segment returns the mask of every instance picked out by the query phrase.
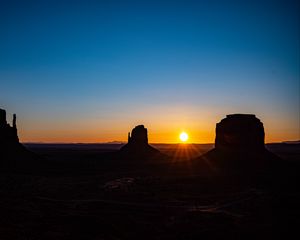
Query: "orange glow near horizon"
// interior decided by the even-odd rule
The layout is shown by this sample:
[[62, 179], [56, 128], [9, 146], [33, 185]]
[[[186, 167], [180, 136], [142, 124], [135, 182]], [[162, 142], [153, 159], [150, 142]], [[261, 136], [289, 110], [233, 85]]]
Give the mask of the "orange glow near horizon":
[[[129, 130], [119, 134], [115, 133], [109, 134], [101, 134], [101, 132], [96, 132], [93, 134], [89, 132], [88, 133], [78, 132], [67, 132], [55, 131], [49, 132], [47, 131], [41, 132], [19, 131], [19, 137], [21, 142], [25, 142], [58, 143], [95, 143], [118, 142], [127, 142], [127, 135]], [[164, 132], [160, 134], [159, 132], [153, 133], [150, 132], [148, 135], [149, 143], [178, 143], [178, 133], [166, 133]], [[214, 130], [210, 131], [202, 132], [197, 136], [198, 131], [193, 134], [194, 138], [190, 135], [187, 143], [205, 144], [206, 143], [214, 143], [215, 135]], [[295, 136], [291, 135], [290, 137], [278, 134], [268, 135], [265, 140], [266, 143], [279, 142], [290, 140], [298, 140]]]
[[[96, 143], [119, 142], [127, 142], [127, 135], [136, 125], [143, 124], [148, 130], [148, 135], [149, 143], [176, 143], [181, 142], [178, 135], [185, 130], [188, 135], [187, 144], [194, 143], [199, 144], [214, 143], [216, 123], [220, 121], [226, 114], [213, 115], [208, 112], [204, 111], [200, 114], [185, 107], [179, 110], [169, 108], [169, 112], [162, 111], [151, 111], [152, 114], [133, 114], [135, 117], [122, 118], [104, 119], [99, 116], [93, 116], [87, 115], [74, 118], [70, 121], [67, 117], [62, 116], [58, 119], [48, 118], [28, 119], [20, 117], [17, 123], [20, 142], [62, 143]], [[257, 116], [263, 121], [266, 135], [265, 140], [266, 143], [290, 140], [298, 140], [299, 136], [298, 132], [291, 128], [283, 127], [296, 124], [292, 122], [283, 122], [284, 125], [280, 127], [280, 119]], [[185, 112], [180, 118], [175, 117], [178, 112]]]
[[[117, 132], [113, 131], [109, 132], [94, 131], [88, 130], [76, 131], [60, 130], [52, 131], [48, 130], [42, 131], [29, 131], [19, 130], [19, 137], [21, 142], [30, 142], [53, 143], [95, 143], [118, 142], [127, 142], [127, 133], [132, 129], [124, 129], [123, 131]], [[178, 143], [178, 139], [179, 140], [177, 131], [171, 132], [173, 131], [154, 131], [152, 132], [148, 130], [148, 135], [149, 143]], [[210, 129], [210, 131], [194, 131], [189, 134], [187, 142], [181, 141], [179, 142], [186, 143], [195, 143], [197, 144], [214, 143], [215, 137], [215, 133], [214, 129]], [[265, 141], [267, 143], [275, 142], [279, 142], [287, 140], [297, 140], [294, 136], [284, 137], [283, 135], [274, 133], [275, 134], [267, 134]]]
[[[116, 129], [110, 131], [106, 131], [101, 129], [77, 129], [72, 131], [67, 129], [47, 130], [19, 130], [19, 137], [21, 142], [60, 143], [96, 143], [119, 142], [127, 142], [127, 135], [133, 128], [126, 128], [126, 129], [117, 131]], [[196, 130], [188, 134], [185, 132], [181, 132], [178, 135], [178, 130], [166, 129], [168, 130], [155, 129], [148, 129], [148, 135], [149, 143], [173, 143], [175, 144], [179, 142], [184, 143], [214, 143], [214, 130], [210, 131], [200, 131]]]

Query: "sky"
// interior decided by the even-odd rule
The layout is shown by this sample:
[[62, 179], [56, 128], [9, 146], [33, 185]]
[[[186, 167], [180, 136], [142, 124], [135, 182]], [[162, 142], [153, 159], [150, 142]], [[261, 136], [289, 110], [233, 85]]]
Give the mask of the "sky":
[[214, 143], [216, 123], [230, 113], [254, 113], [264, 124], [267, 142], [274, 142], [300, 139], [300, 101], [299, 64], [300, 40], [299, 1], [188, 1], [87, 1], [1, 1], [0, 14], [0, 108], [7, 109], [9, 122], [13, 113], [17, 114], [19, 137], [22, 142], [97, 142], [126, 141], [128, 132], [136, 125], [143, 124], [148, 128], [149, 141], [153, 143], [173, 143], [179, 141], [178, 136], [181, 131], [187, 131], [190, 143]]

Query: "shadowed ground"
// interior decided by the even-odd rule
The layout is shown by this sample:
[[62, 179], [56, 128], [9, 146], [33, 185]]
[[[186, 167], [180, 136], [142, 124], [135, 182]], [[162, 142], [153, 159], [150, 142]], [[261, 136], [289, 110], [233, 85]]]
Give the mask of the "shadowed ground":
[[[289, 238], [289, 235], [296, 233], [299, 216], [298, 204], [300, 199], [299, 174], [300, 145], [280, 144], [264, 146], [263, 124], [253, 115], [229, 115], [216, 125], [216, 145], [179, 144], [171, 145], [165, 144], [152, 146], [148, 144], [147, 130], [142, 124], [133, 129], [126, 145], [77, 144], [59, 145], [28, 144], [24, 147], [19, 143], [15, 123], [12, 128], [3, 121], [2, 132], [7, 133], [2, 139], [8, 148], [1, 148], [3, 163], [14, 163], [1, 168], [0, 177], [0, 239], [185, 239], [198, 239], [202, 238], [221, 239], [273, 239], [277, 237]], [[276, 156], [273, 151], [281, 157]]]
[[[160, 151], [169, 156], [156, 163], [140, 161], [120, 164], [120, 160], [114, 159], [113, 155], [122, 145], [26, 145], [29, 149], [43, 157], [47, 163], [42, 169], [30, 169], [12, 173], [4, 173], [0, 174], [1, 214], [0, 231], [1, 239], [187, 239], [236, 237], [247, 238], [257, 237], [269, 239], [294, 229], [299, 212], [299, 189], [291, 176], [282, 175], [274, 178], [279, 185], [270, 184], [268, 178], [263, 181], [257, 181], [253, 178], [229, 177], [211, 177], [200, 174], [198, 163], [193, 160], [198, 154], [211, 149], [212, 145], [186, 145], [154, 145]], [[266, 146], [280, 155], [284, 160], [292, 164], [299, 159], [300, 145], [275, 144]]]

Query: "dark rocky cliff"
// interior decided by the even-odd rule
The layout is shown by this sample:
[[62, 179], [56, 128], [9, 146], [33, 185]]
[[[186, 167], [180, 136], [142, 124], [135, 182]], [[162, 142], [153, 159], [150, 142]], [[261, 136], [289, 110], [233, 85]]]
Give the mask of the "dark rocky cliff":
[[0, 147], [2, 148], [5, 146], [15, 145], [19, 143], [19, 140], [17, 132], [16, 120], [16, 116], [14, 113], [13, 118], [13, 123], [11, 127], [7, 122], [6, 117], [6, 111], [2, 109], [0, 109]]
[[230, 151], [259, 152], [265, 150], [264, 141], [265, 134], [263, 124], [255, 115], [249, 114], [232, 114], [221, 120], [216, 126], [216, 131], [215, 148], [222, 151]]
[[6, 115], [6, 111], [0, 108], [0, 168], [14, 168], [18, 165], [19, 166], [25, 164], [24, 159], [34, 159], [35, 155], [26, 149], [19, 141], [16, 120], [16, 116], [14, 113], [13, 117], [12, 126], [7, 123]]
[[148, 135], [147, 128], [144, 127], [144, 125], [137, 125], [132, 131], [130, 136], [130, 132], [128, 135], [128, 143], [121, 148], [120, 150], [120, 154], [124, 157], [128, 158], [141, 157], [146, 158], [156, 156], [160, 154], [160, 152], [159, 151], [148, 144]]
[[265, 136], [263, 123], [253, 114], [231, 114], [217, 123], [216, 128], [215, 148], [200, 157], [200, 161], [205, 165], [203, 169], [209, 169], [213, 172], [222, 174], [235, 173], [239, 174], [261, 172], [267, 172], [277, 168], [278, 166], [282, 165], [281, 159], [266, 149], [264, 139]]

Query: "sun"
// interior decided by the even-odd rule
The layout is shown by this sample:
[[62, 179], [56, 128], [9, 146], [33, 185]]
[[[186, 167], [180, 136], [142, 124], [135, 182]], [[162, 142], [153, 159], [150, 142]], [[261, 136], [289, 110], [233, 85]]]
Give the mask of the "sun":
[[186, 142], [188, 139], [188, 134], [185, 132], [181, 132], [179, 137], [182, 142]]

